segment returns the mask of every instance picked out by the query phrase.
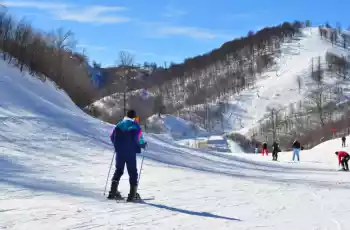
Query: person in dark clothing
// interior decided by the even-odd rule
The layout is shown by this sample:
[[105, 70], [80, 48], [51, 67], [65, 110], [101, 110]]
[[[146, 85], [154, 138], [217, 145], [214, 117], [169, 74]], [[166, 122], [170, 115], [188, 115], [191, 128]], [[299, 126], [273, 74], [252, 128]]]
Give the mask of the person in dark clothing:
[[338, 151], [334, 153], [338, 156], [338, 158], [339, 166], [340, 164], [342, 165], [342, 169], [345, 171], [349, 171], [348, 161], [350, 160], [350, 156], [347, 152], [343, 151]]
[[346, 147], [346, 137], [344, 135], [342, 138], [342, 147]]
[[137, 193], [138, 179], [136, 156], [137, 153], [141, 153], [141, 148], [145, 148], [147, 144], [144, 140], [141, 128], [137, 122], [135, 122], [136, 114], [135, 110], [129, 110], [126, 117], [116, 125], [111, 134], [110, 137], [115, 149], [116, 155], [116, 169], [112, 179], [111, 188], [107, 199], [114, 199], [121, 198], [118, 188], [119, 182], [124, 172], [125, 164], [126, 164], [129, 177], [130, 191], [128, 196], [127, 201], [131, 201], [137, 198], [139, 198], [139, 194]]
[[274, 142], [272, 146], [273, 150], [272, 152], [273, 160], [273, 161], [277, 161], [278, 156], [278, 152], [279, 152], [281, 151], [279, 147], [279, 144], [276, 142]]
[[292, 147], [293, 149], [293, 162], [295, 159], [296, 156], [297, 158], [297, 160], [300, 161], [300, 155], [301, 145], [299, 141], [295, 140], [293, 143]]
[[268, 151], [267, 144], [265, 141], [262, 146], [262, 153], [263, 157], [265, 153], [267, 157], [268, 155]]

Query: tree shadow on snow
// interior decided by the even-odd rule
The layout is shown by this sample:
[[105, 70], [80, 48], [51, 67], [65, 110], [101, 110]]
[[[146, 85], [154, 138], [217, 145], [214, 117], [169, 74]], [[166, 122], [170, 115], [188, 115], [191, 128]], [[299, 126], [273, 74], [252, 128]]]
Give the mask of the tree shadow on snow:
[[44, 179], [40, 178], [40, 172], [35, 172], [31, 169], [19, 163], [20, 161], [13, 158], [13, 159], [7, 156], [0, 156], [0, 184], [6, 184], [11, 185], [15, 187], [19, 187], [38, 192], [47, 192], [52, 193], [72, 196], [79, 197], [86, 197], [98, 199], [101, 199], [101, 195], [92, 191], [85, 191], [80, 188], [83, 186], [69, 184], [64, 182], [51, 179]]
[[147, 202], [143, 202], [143, 204], [162, 209], [165, 209], [170, 211], [177, 212], [190, 215], [205, 217], [212, 218], [228, 220], [235, 221], [243, 221], [240, 219], [235, 218], [216, 215], [211, 213], [205, 212], [200, 212], [187, 210], [173, 207], [167, 206], [168, 205], [156, 204]]
[[13, 160], [7, 156], [3, 155], [1, 155], [0, 158], [0, 181], [5, 178], [10, 177], [13, 175], [19, 174], [21, 173], [26, 174], [29, 170], [28, 168], [23, 165], [17, 163]]
[[97, 199], [101, 199], [101, 195], [97, 193], [90, 191], [85, 191], [81, 189], [78, 185], [76, 186], [66, 183], [53, 180], [33, 178], [24, 177], [0, 178], [0, 183], [2, 183], [15, 186], [15, 187], [19, 187], [27, 189], [31, 191], [51, 193], [71, 196]]

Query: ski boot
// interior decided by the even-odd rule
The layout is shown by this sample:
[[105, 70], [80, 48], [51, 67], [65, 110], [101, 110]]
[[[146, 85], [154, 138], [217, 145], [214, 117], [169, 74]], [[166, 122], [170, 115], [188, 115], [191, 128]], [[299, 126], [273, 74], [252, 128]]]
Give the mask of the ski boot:
[[113, 199], [120, 200], [118, 199], [123, 199], [123, 198], [118, 190], [118, 185], [119, 183], [115, 181], [112, 181], [111, 188], [109, 194], [107, 198], [108, 199], [112, 200]]
[[138, 201], [136, 200], [141, 200], [141, 198], [139, 194], [138, 192], [137, 194], [137, 186], [131, 186], [130, 189], [130, 191], [127, 198], [127, 202]]

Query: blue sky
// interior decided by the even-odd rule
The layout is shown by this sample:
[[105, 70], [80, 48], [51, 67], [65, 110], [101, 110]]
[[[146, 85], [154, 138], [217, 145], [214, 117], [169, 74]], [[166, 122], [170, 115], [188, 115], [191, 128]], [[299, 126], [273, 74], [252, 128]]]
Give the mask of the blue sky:
[[304, 20], [309, 19], [316, 25], [329, 21], [332, 25], [339, 21], [346, 29], [350, 24], [347, 17], [350, 6], [350, 0], [335, 0], [331, 1], [319, 0], [295, 0], [291, 1], [271, 0], [217, 0], [213, 1], [193, 0], [76, 0], [66, 0], [62, 1], [54, 0], [36, 0], [30, 1], [22, 0], [0, 1], [1, 4], [5, 5], [13, 15], [19, 18], [24, 16], [32, 25], [45, 31], [49, 31], [61, 27], [73, 31], [78, 42], [78, 49], [85, 48], [90, 60], [95, 60], [104, 66], [108, 66], [117, 63], [119, 51], [123, 50], [132, 53], [135, 57], [136, 62], [152, 61], [161, 64], [165, 62], [182, 62], [185, 58], [202, 54], [219, 47], [225, 42], [240, 36], [246, 35], [249, 30], [255, 31], [263, 27], [279, 24], [284, 21]]

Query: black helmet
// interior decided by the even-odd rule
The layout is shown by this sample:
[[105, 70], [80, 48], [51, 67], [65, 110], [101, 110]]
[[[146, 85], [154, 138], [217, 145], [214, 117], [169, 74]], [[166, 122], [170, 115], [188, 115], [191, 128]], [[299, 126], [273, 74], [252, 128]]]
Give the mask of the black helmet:
[[136, 112], [133, 110], [128, 110], [127, 113], [127, 117], [132, 119], [136, 118]]

